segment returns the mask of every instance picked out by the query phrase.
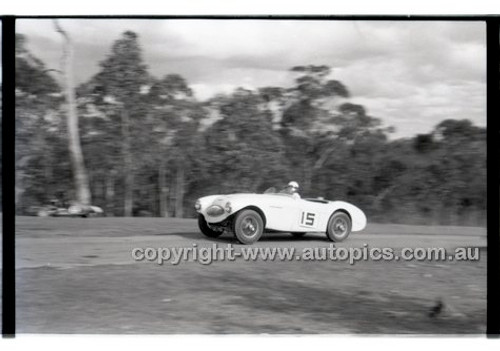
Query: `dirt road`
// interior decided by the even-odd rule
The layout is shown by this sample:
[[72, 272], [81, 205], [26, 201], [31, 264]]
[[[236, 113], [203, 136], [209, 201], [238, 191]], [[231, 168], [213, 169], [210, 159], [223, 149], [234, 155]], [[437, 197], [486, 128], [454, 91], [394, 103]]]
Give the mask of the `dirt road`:
[[[17, 333], [329, 333], [379, 333], [388, 334], [411, 333], [440, 334], [484, 333], [486, 321], [486, 251], [482, 248], [480, 260], [475, 262], [397, 261], [360, 261], [353, 265], [338, 261], [254, 261], [214, 262], [206, 266], [196, 262], [183, 262], [177, 265], [133, 261], [131, 250], [138, 247], [210, 247], [215, 243], [221, 246], [231, 244], [240, 247], [229, 234], [213, 241], [202, 237], [194, 220], [149, 218], [52, 218], [18, 217], [16, 223], [17, 301]], [[441, 247], [452, 250], [458, 247], [486, 247], [486, 231], [482, 228], [450, 227], [427, 227], [371, 224], [362, 233], [355, 233], [345, 242], [335, 245], [344, 248], [379, 247]], [[299, 240], [288, 234], [268, 234], [252, 247], [327, 248], [331, 244], [324, 235], [309, 234]]]

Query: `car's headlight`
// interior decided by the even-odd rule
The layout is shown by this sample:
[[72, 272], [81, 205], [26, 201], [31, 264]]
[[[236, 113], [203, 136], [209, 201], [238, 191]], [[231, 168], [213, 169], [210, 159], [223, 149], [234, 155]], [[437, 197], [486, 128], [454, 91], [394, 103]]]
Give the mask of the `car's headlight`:
[[225, 211], [229, 213], [231, 213], [232, 209], [231, 204], [229, 201], [225, 204]]
[[211, 205], [213, 206], [208, 207], [206, 211], [207, 215], [214, 217], [218, 217], [223, 215], [224, 214], [224, 210], [222, 207], [215, 205]]
[[196, 211], [200, 211], [201, 209], [201, 203], [199, 199], [196, 201], [194, 208], [195, 206]]

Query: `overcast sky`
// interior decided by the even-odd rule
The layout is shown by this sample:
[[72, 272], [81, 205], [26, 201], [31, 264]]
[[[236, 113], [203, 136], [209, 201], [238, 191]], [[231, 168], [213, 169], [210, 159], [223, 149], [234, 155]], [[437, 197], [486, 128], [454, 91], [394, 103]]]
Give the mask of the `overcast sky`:
[[[291, 86], [293, 77], [288, 70], [295, 65], [324, 64], [333, 68], [332, 78], [342, 81], [350, 90], [353, 102], [363, 104], [371, 115], [382, 119], [384, 125], [397, 127], [394, 137], [405, 137], [428, 132], [439, 122], [448, 118], [468, 118], [481, 127], [486, 125], [486, 45], [485, 24], [481, 22], [312, 21], [242, 20], [60, 20], [61, 25], [72, 35], [75, 45], [75, 75], [78, 83], [84, 82], [99, 70], [98, 65], [110, 51], [112, 43], [127, 29], [137, 32], [143, 51], [143, 57], [152, 74], [159, 77], [176, 72], [187, 79], [200, 101], [220, 92], [229, 92], [238, 87], [255, 88], [267, 86]], [[28, 40], [28, 48], [50, 68], [60, 68], [61, 42], [51, 20], [17, 20], [17, 32], [25, 34]]]

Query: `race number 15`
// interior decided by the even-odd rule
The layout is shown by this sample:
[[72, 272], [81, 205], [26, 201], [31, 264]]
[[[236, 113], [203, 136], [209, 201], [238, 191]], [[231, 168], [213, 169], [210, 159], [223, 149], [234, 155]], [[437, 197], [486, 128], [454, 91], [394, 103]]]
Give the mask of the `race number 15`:
[[312, 213], [306, 212], [302, 212], [300, 225], [312, 227], [313, 225], [314, 227], [315, 215], [316, 214]]

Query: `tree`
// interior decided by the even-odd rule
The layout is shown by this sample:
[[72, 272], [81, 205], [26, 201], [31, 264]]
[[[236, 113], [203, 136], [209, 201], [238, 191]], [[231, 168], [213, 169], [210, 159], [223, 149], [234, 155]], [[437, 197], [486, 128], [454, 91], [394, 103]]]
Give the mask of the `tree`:
[[[371, 156], [379, 164], [372, 167], [373, 188], [368, 194], [375, 197], [372, 205], [365, 208], [372, 220], [401, 223], [453, 225], [483, 225], [486, 206], [486, 187], [485, 130], [472, 125], [471, 121], [447, 120], [438, 124], [431, 133], [418, 135], [412, 138], [396, 140], [386, 143], [382, 150]], [[358, 164], [359, 160], [353, 160]]]
[[[297, 66], [291, 70], [298, 75], [291, 87], [263, 87], [254, 91], [240, 88], [227, 95], [220, 95], [201, 103], [196, 100], [187, 81], [176, 73], [157, 78], [149, 75], [142, 61], [137, 35], [126, 31], [112, 46], [110, 54], [101, 62], [100, 71], [76, 90], [78, 133], [87, 168], [90, 191], [95, 204], [105, 203], [107, 214], [175, 216], [179, 217], [196, 215], [192, 205], [197, 197], [215, 193], [258, 192], [293, 179], [301, 183], [303, 196], [323, 196], [329, 199], [347, 200], [361, 207], [372, 221], [423, 224], [455, 224], [484, 225], [486, 202], [485, 129], [475, 126], [468, 120], [446, 120], [438, 124], [432, 132], [405, 139], [389, 140], [389, 130], [363, 106], [353, 103], [347, 89], [342, 83], [331, 78], [331, 69], [326, 66]], [[64, 123], [64, 102], [71, 100], [71, 96], [61, 94], [61, 89], [44, 64], [26, 49], [24, 36], [17, 36], [16, 52], [16, 201], [23, 208], [42, 203], [61, 191], [73, 193], [68, 137], [70, 126]]]
[[483, 212], [486, 208], [486, 132], [484, 128], [476, 127], [468, 120], [450, 120], [441, 121], [435, 128], [432, 134], [438, 146], [434, 154], [435, 163], [433, 168], [444, 180], [439, 192], [442, 198], [443, 205], [452, 212], [450, 222], [458, 223], [478, 210]]
[[91, 196], [87, 174], [80, 142], [80, 138], [78, 122], [78, 118], [73, 77], [73, 46], [71, 38], [67, 32], [62, 29], [57, 20], [53, 21], [57, 32], [60, 33], [64, 41], [62, 61], [63, 62], [64, 92], [66, 103], [66, 116], [68, 135], [68, 144], [76, 191], [76, 199], [78, 203], [85, 205], [90, 205], [91, 200]]
[[160, 216], [168, 216], [168, 209], [167, 162], [175, 169], [175, 177], [172, 182], [174, 186], [175, 210], [175, 217], [182, 217], [184, 212], [184, 202], [186, 170], [189, 166], [188, 157], [191, 145], [198, 128], [199, 114], [195, 113], [197, 106], [192, 97], [192, 91], [185, 80], [180, 75], [172, 74], [154, 82], [149, 92], [149, 103], [155, 107], [154, 112], [149, 115], [151, 119], [147, 124], [154, 133], [153, 142], [148, 144], [157, 150], [151, 153], [158, 156], [154, 161], [158, 166], [159, 210]]
[[113, 216], [121, 212], [116, 209], [122, 209], [123, 201], [116, 196], [117, 190], [117, 185], [120, 179], [120, 170], [123, 164], [122, 143], [121, 133], [117, 133], [116, 131], [120, 124], [116, 116], [117, 112], [115, 106], [112, 104], [103, 103], [100, 99], [101, 97], [93, 91], [95, 87], [89, 84], [84, 84], [77, 89], [78, 112], [80, 117], [80, 133], [83, 152], [86, 156], [86, 162], [93, 201], [95, 204], [103, 207], [107, 216]]
[[[272, 113], [263, 107], [264, 103], [261, 94], [240, 88], [236, 90], [229, 96], [219, 96], [213, 99], [210, 103], [216, 114], [210, 118], [217, 119], [204, 133], [205, 139], [203, 158], [207, 166], [205, 176], [207, 187], [206, 191], [243, 192], [254, 192], [287, 179], [288, 171], [288, 165], [284, 156], [284, 147], [280, 137], [273, 128]], [[213, 179], [223, 179], [223, 181], [213, 183]]]
[[[64, 139], [64, 125], [60, 123], [59, 108], [62, 102], [60, 88], [54, 78], [49, 74], [50, 70], [45, 67], [44, 63], [32, 54], [26, 47], [26, 37], [21, 34], [16, 34], [16, 73], [16, 147], [15, 151], [16, 169], [16, 204], [19, 210], [23, 211], [30, 206], [43, 203], [60, 192], [65, 192], [71, 188], [66, 179], [67, 144]], [[54, 162], [59, 158], [61, 162]]]
[[[370, 134], [383, 135], [387, 131], [380, 127], [380, 120], [368, 115], [363, 106], [346, 102], [350, 95], [348, 89], [340, 82], [329, 78], [332, 70], [327, 66], [318, 66], [310, 65], [293, 67], [291, 71], [299, 73], [294, 85], [287, 93], [290, 103], [284, 106], [281, 122], [282, 132], [287, 148], [287, 154], [295, 169], [303, 169], [301, 176], [305, 192], [311, 192], [318, 189], [312, 189], [312, 179], [328, 162], [346, 165], [349, 146], [365, 138], [370, 138]], [[297, 149], [296, 145], [302, 145], [301, 149]]]
[[114, 106], [116, 113], [119, 117], [123, 163], [122, 171], [124, 176], [124, 216], [131, 216], [133, 209], [134, 174], [134, 161], [132, 143], [133, 138], [132, 133], [137, 121], [145, 109], [143, 103], [143, 90], [149, 81], [146, 65], [142, 61], [141, 49], [138, 40], [138, 36], [134, 32], [126, 31], [112, 46], [110, 54], [100, 63], [101, 71], [92, 79], [102, 103], [103, 102]]

